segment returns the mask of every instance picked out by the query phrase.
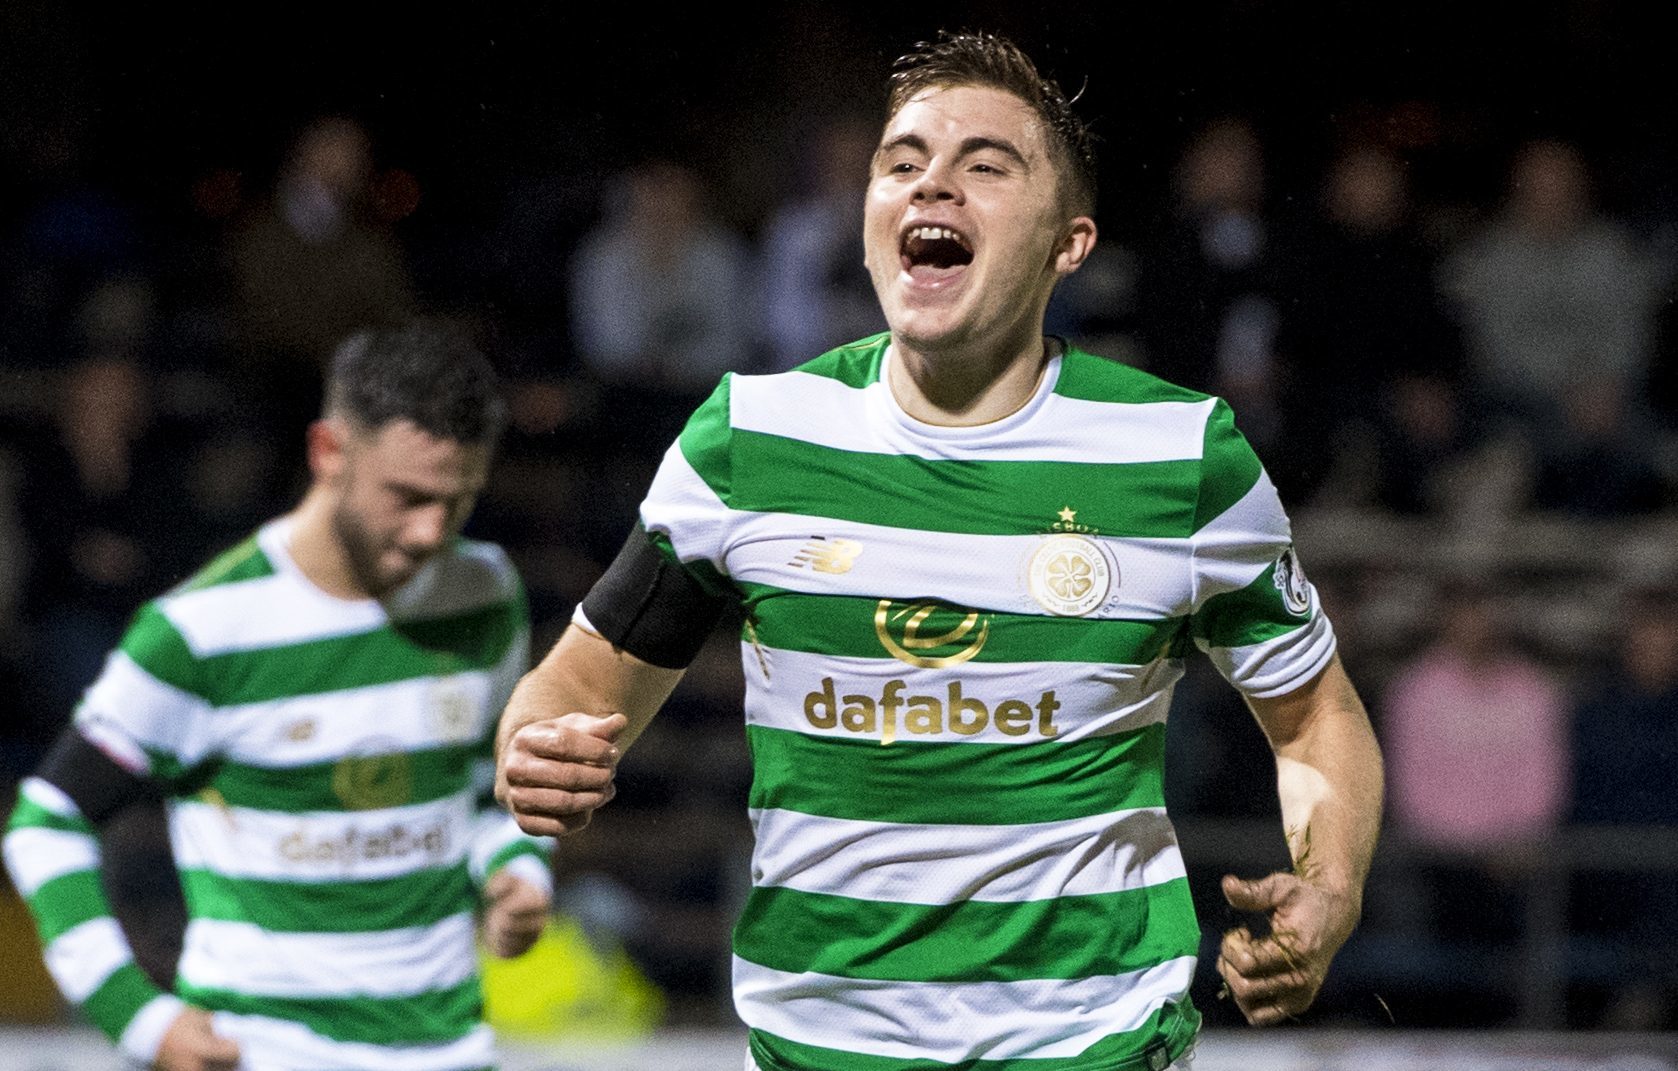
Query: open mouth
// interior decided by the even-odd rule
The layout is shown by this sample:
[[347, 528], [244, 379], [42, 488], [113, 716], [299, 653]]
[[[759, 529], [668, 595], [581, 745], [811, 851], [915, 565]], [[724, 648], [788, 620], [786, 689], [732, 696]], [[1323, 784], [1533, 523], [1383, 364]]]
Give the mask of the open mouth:
[[963, 235], [947, 227], [928, 225], [910, 227], [904, 234], [900, 248], [901, 261], [905, 271], [918, 281], [935, 281], [951, 271], [969, 264], [974, 260], [972, 246]]

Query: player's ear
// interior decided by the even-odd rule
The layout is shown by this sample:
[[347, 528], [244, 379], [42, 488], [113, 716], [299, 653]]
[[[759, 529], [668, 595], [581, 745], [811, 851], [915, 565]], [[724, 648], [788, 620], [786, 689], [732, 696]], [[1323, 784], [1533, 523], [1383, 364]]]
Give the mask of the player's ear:
[[1089, 216], [1076, 216], [1068, 222], [1055, 252], [1054, 267], [1057, 275], [1066, 276], [1077, 270], [1089, 256], [1095, 245], [1097, 237], [1096, 223]]
[[337, 481], [346, 467], [349, 430], [341, 420], [325, 417], [311, 422], [306, 433], [306, 453], [311, 474], [316, 482], [329, 484]]

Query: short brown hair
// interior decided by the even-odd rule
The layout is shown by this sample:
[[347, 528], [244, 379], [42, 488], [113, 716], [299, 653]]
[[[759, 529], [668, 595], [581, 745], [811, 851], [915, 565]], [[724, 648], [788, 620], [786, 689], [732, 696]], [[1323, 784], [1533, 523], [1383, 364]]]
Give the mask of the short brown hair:
[[438, 319], [414, 318], [395, 325], [365, 329], [350, 336], [335, 351], [327, 377], [323, 415], [343, 417], [361, 430], [376, 431], [397, 420], [408, 420], [431, 436], [467, 444], [495, 443], [506, 420], [506, 405], [500, 394], [493, 366], [459, 325]]
[[1043, 121], [1049, 153], [1059, 168], [1063, 202], [1081, 214], [1093, 213], [1096, 199], [1096, 173], [1094, 139], [1086, 123], [1072, 111], [1072, 104], [1055, 80], [1043, 78], [1033, 61], [1011, 41], [993, 33], [940, 31], [936, 41], [922, 41], [896, 60], [890, 80], [887, 114], [889, 120], [916, 95], [929, 89], [969, 85], [999, 89], [1018, 97]]

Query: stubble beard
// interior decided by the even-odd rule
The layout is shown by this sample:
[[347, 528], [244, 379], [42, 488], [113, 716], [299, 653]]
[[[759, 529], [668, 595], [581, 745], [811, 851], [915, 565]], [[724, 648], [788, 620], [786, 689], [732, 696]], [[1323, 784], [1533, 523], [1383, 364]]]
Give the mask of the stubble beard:
[[381, 551], [378, 540], [365, 528], [357, 514], [341, 504], [332, 513], [333, 533], [343, 550], [346, 563], [356, 584], [371, 597], [377, 598], [387, 593], [408, 579], [412, 572], [395, 577], [380, 568]]

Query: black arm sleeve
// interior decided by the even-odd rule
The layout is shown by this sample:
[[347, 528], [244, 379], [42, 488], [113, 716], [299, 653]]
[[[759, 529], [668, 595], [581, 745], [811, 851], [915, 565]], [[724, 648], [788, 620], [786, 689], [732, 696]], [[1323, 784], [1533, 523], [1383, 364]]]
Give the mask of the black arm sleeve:
[[682, 568], [667, 557], [639, 525], [632, 532], [608, 569], [583, 600], [582, 609], [590, 624], [614, 646], [642, 660], [664, 668], [683, 669], [691, 663], [730, 602], [726, 597], [710, 594]]
[[63, 733], [42, 762], [36, 774], [68, 795], [87, 820], [97, 827], [134, 802], [157, 800], [162, 796], [155, 783], [122, 767], [78, 731], [70, 729]]

